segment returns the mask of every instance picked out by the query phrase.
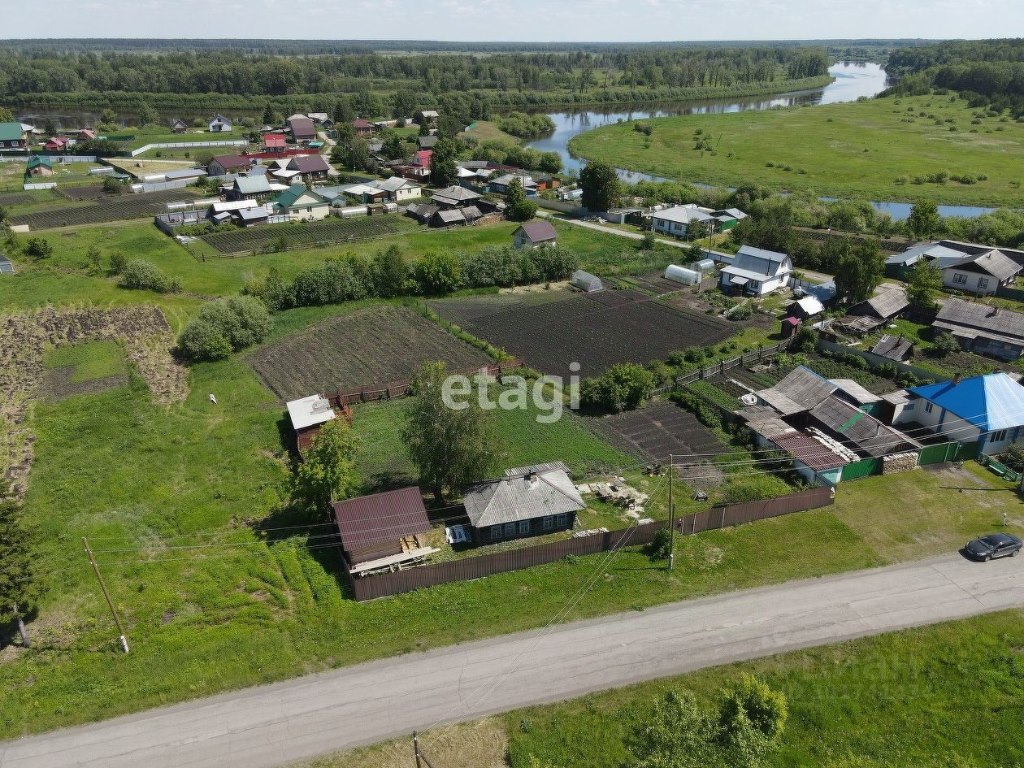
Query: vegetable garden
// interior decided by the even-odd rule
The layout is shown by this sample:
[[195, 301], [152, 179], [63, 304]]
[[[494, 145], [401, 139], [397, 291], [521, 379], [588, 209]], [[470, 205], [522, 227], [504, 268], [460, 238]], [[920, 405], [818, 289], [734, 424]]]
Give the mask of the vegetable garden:
[[395, 234], [409, 228], [403, 224], [412, 225], [411, 221], [397, 215], [381, 215], [349, 219], [329, 218], [320, 222], [271, 225], [209, 234], [200, 238], [223, 254], [236, 254], [286, 250], [296, 248], [353, 242]]
[[166, 211], [166, 203], [190, 198], [193, 193], [183, 190], [174, 190], [142, 194], [127, 194], [75, 207], [61, 207], [49, 208], [22, 215], [11, 216], [10, 223], [16, 225], [28, 224], [33, 231], [80, 225], [97, 224], [139, 218], [151, 217]]

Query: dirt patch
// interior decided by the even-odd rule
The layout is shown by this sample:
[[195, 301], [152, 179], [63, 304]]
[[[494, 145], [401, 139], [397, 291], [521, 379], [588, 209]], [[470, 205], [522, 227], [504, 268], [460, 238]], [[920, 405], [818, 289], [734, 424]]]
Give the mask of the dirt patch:
[[[90, 308], [67, 310], [48, 307], [38, 311], [0, 317], [0, 387], [0, 476], [16, 497], [24, 495], [32, 459], [33, 436], [27, 421], [30, 403], [46, 391], [47, 373], [43, 363], [44, 349], [98, 340], [116, 340], [124, 345], [126, 356], [147, 384], [157, 402], [167, 404], [183, 400], [188, 395], [187, 370], [175, 361], [170, 352], [175, 342], [172, 331], [161, 311], [152, 307], [135, 307], [104, 310]], [[98, 386], [98, 380], [84, 385]]]
[[[495, 718], [489, 718], [477, 722], [441, 727], [420, 735], [420, 749], [432, 766], [448, 768], [506, 768], [505, 754], [508, 746], [508, 737], [501, 721]], [[297, 764], [292, 768], [417, 768], [411, 737], [318, 759], [312, 762]]]
[[70, 366], [53, 369], [45, 371], [41, 393], [50, 400], [62, 400], [73, 396], [100, 392], [119, 387], [127, 383], [130, 378], [124, 374], [96, 379], [83, 382], [73, 382], [75, 367]]

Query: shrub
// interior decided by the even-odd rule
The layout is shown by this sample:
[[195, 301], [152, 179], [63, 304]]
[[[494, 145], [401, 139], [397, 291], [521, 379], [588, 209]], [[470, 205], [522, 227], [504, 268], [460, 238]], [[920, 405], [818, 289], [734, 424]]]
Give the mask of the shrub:
[[119, 286], [126, 289], [141, 290], [149, 290], [161, 293], [169, 292], [172, 287], [172, 283], [160, 269], [148, 261], [140, 259], [131, 259], [124, 267], [120, 274]]
[[37, 261], [47, 258], [53, 254], [53, 247], [50, 242], [41, 238], [35, 237], [28, 240], [25, 247], [25, 252], [27, 256]]
[[940, 332], [935, 336], [933, 345], [929, 350], [929, 354], [935, 357], [942, 358], [959, 351], [959, 344], [954, 336], [947, 332]]
[[128, 262], [127, 256], [123, 253], [118, 251], [111, 254], [110, 258], [111, 272], [114, 274], [122, 274], [127, 266]]
[[367, 282], [357, 271], [353, 261], [333, 259], [303, 271], [296, 276], [292, 284], [293, 299], [295, 306], [318, 306], [365, 298], [368, 294]]
[[584, 405], [592, 409], [615, 412], [634, 409], [650, 398], [655, 386], [655, 376], [642, 366], [631, 363], [613, 365], [601, 377], [587, 379], [582, 383], [581, 398]]
[[178, 339], [178, 349], [183, 356], [193, 361], [216, 360], [264, 340], [271, 330], [272, 320], [267, 309], [259, 299], [251, 296], [240, 296], [205, 304], [196, 317], [184, 329]]
[[666, 528], [662, 528], [656, 532], [652, 541], [647, 545], [646, 550], [647, 555], [652, 561], [659, 560], [664, 560], [668, 558], [671, 552], [672, 537], [670, 531]]
[[734, 307], [726, 312], [725, 317], [732, 321], [741, 321], [749, 319], [752, 315], [753, 311], [749, 303], [743, 303]]
[[438, 295], [452, 292], [458, 288], [462, 281], [462, 266], [457, 256], [448, 252], [427, 252], [417, 263], [414, 270], [415, 278], [423, 293], [430, 295]]

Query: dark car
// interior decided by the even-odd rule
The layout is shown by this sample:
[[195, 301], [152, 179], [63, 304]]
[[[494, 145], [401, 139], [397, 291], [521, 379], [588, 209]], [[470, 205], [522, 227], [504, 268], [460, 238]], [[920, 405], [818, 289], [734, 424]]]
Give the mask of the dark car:
[[965, 553], [973, 559], [986, 561], [996, 558], [1015, 555], [1022, 550], [1022, 540], [1012, 535], [1001, 533], [995, 533], [980, 537], [968, 543], [965, 548]]

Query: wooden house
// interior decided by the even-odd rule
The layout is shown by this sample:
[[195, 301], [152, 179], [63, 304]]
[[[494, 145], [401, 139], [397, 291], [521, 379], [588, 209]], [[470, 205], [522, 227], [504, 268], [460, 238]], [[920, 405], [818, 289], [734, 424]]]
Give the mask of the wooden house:
[[516, 248], [536, 248], [557, 245], [557, 232], [551, 223], [545, 220], [535, 220], [524, 223], [513, 232], [513, 243]]
[[325, 198], [314, 191], [307, 189], [304, 184], [295, 184], [278, 196], [273, 205], [275, 212], [280, 215], [287, 215], [291, 221], [315, 221], [325, 219], [330, 213], [330, 202]]
[[332, 503], [333, 513], [345, 557], [350, 566], [402, 555], [406, 553], [414, 554], [427, 548], [424, 536], [432, 530], [420, 489], [414, 486]]
[[27, 148], [26, 130], [21, 123], [15, 122], [5, 122], [0, 124], [0, 150], [23, 150]]
[[39, 156], [32, 156], [29, 160], [26, 166], [25, 175], [31, 177], [52, 176], [54, 172], [51, 162], [48, 158]]

